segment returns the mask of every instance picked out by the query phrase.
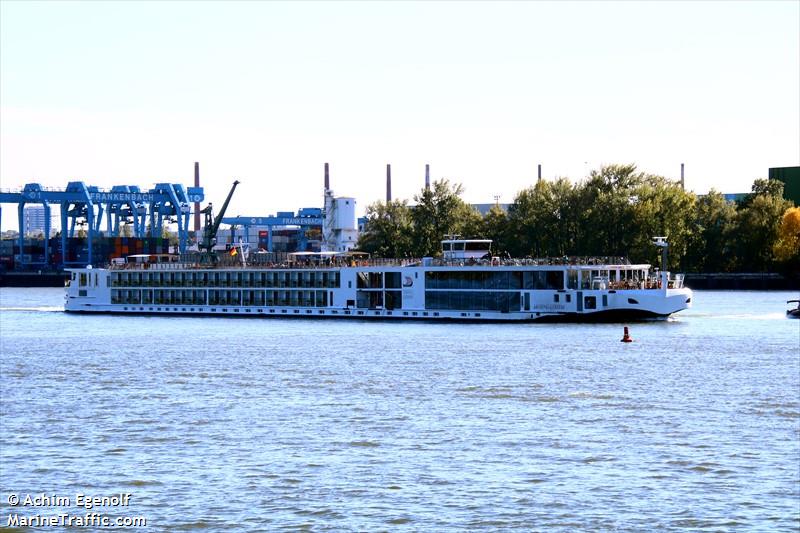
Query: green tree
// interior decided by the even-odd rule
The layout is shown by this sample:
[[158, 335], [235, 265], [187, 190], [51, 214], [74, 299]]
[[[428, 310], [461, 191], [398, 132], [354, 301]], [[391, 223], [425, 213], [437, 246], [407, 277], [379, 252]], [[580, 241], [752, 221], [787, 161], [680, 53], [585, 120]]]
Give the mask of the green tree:
[[576, 198], [574, 186], [565, 178], [560, 178], [554, 181], [539, 181], [533, 186], [519, 192], [509, 208], [508, 220], [509, 224], [508, 247], [512, 255], [519, 256], [533, 255], [538, 257], [567, 255], [573, 252], [577, 219], [573, 207]]
[[623, 256], [628, 254], [635, 237], [635, 215], [634, 211], [635, 191], [645, 182], [646, 174], [639, 172], [634, 164], [618, 165], [605, 165], [599, 170], [591, 172], [588, 179], [579, 187], [576, 204], [579, 232], [576, 243], [579, 253], [594, 255], [604, 255]]
[[493, 205], [483, 218], [481, 222], [481, 230], [475, 235], [483, 238], [492, 240], [492, 250], [495, 255], [504, 255], [509, 252], [509, 226], [508, 213], [497, 205]]
[[446, 234], [459, 234], [466, 238], [477, 235], [481, 228], [481, 218], [479, 213], [460, 198], [464, 188], [459, 184], [452, 184], [446, 179], [434, 181], [430, 188], [423, 190], [413, 198], [418, 203], [412, 210], [411, 216], [413, 224], [414, 255], [419, 257], [440, 255], [441, 241]]
[[757, 197], [766, 195], [779, 198], [783, 198], [784, 183], [778, 180], [762, 179], [755, 179], [751, 187], [751, 191], [740, 203], [740, 208], [748, 208]]
[[738, 208], [736, 221], [737, 249], [737, 255], [739, 259], [739, 268], [745, 271], [766, 271], [774, 266], [774, 260], [773, 249], [778, 239], [781, 220], [785, 211], [793, 205], [782, 197], [783, 183], [777, 180], [756, 180], [753, 185], [752, 192]]
[[391, 201], [387, 203], [377, 202], [368, 206], [366, 213], [367, 223], [364, 231], [359, 238], [358, 245], [359, 249], [379, 257], [393, 258], [410, 256], [412, 252], [412, 223], [411, 210], [405, 201]]
[[713, 189], [706, 195], [698, 197], [691, 222], [692, 228], [685, 264], [687, 270], [702, 272], [726, 272], [736, 269], [737, 260], [733, 244], [733, 239], [736, 226], [736, 207], [734, 203], [725, 199], [721, 193]]
[[647, 174], [642, 177], [641, 183], [632, 189], [629, 200], [632, 210], [633, 218], [629, 226], [630, 236], [628, 254], [633, 258], [645, 259], [656, 265], [660, 265], [660, 249], [653, 246], [652, 238], [656, 236], [666, 236], [669, 244], [669, 270], [685, 268], [684, 260], [693, 231], [692, 222], [696, 199], [693, 194], [685, 192], [678, 183], [660, 176]]

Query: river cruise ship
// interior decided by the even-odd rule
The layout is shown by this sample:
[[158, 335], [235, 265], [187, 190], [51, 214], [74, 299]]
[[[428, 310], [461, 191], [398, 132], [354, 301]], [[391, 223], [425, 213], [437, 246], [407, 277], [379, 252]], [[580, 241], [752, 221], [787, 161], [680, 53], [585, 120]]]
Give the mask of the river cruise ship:
[[235, 251], [211, 263], [185, 256], [131, 256], [113, 261], [108, 267], [72, 269], [65, 296], [66, 312], [165, 315], [206, 315], [252, 317], [289, 317], [487, 321], [575, 320], [580, 321], [664, 318], [691, 306], [692, 291], [682, 286], [684, 277], [618, 258], [505, 259], [489, 255], [490, 241], [451, 239], [443, 241], [442, 258], [404, 259], [372, 259], [356, 252], [304, 253], [288, 254], [278, 263], [273, 254], [247, 254], [245, 250]]

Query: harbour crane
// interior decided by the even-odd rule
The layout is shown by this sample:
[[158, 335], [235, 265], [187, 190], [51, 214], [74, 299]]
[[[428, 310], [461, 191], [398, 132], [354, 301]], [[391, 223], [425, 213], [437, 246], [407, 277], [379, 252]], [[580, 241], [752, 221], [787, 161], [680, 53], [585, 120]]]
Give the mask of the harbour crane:
[[213, 253], [213, 248], [216, 243], [216, 236], [224, 216], [235, 189], [240, 182], [235, 180], [221, 209], [216, 218], [212, 215], [212, 204], [210, 203], [200, 212], [205, 215], [205, 221], [202, 241], [198, 245], [199, 250], [204, 255], [204, 260], [208, 259], [211, 263], [216, 261], [216, 257]]

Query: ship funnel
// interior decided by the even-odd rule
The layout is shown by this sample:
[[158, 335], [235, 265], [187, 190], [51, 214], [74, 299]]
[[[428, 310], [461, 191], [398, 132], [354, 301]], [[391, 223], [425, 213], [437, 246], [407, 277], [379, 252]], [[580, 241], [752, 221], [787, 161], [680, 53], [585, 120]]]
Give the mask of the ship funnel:
[[329, 174], [329, 164], [326, 162], [324, 165], [324, 188], [326, 191], [330, 189]]

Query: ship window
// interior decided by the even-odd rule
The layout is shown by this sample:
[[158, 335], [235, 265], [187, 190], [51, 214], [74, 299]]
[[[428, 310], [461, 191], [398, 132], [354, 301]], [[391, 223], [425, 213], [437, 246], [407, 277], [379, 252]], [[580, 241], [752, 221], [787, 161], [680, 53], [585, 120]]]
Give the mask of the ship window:
[[463, 310], [486, 311], [498, 311], [502, 312], [519, 311], [521, 303], [520, 292], [480, 291], [425, 291], [425, 308], [432, 310]]
[[557, 303], [560, 301], [559, 294], [554, 294], [553, 296], [553, 300], [556, 304]]
[[628, 300], [627, 300], [629, 304], [632, 304], [635, 305], [640, 303], [635, 299], [633, 298], [628, 298]]
[[[559, 290], [563, 289], [563, 275], [561, 271], [555, 270], [543, 270], [539, 271], [535, 271], [525, 272], [523, 278], [523, 289], [540, 289]], [[513, 288], [517, 287], [509, 287]]]
[[87, 291], [85, 290], [79, 290], [79, 297], [83, 297], [87, 296]]
[[566, 302], [569, 303], [571, 302], [571, 294], [567, 294], [566, 297]]
[[595, 296], [588, 296], [584, 297], [584, 308], [587, 309], [596, 309], [597, 305], [596, 298]]
[[386, 272], [385, 275], [385, 286], [387, 289], [394, 288], [401, 288], [401, 272]]
[[602, 303], [603, 307], [607, 307], [608, 305], [608, 296], [604, 294], [603, 296], [602, 294]]

